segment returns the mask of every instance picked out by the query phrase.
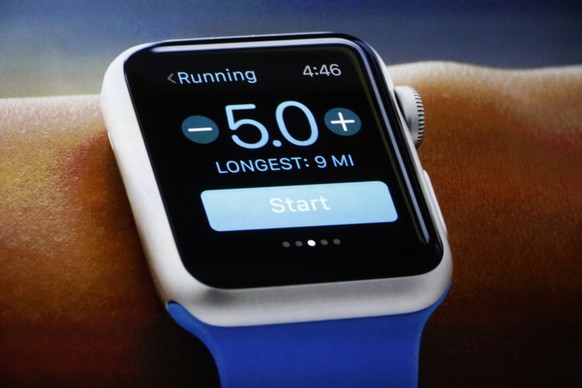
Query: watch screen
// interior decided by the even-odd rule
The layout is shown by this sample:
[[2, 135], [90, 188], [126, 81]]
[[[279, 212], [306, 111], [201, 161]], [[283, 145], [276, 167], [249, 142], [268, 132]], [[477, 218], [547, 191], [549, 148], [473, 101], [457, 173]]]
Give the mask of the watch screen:
[[172, 43], [146, 48], [131, 55], [125, 63], [126, 79], [148, 153], [181, 258], [186, 269], [201, 282], [218, 288], [244, 288], [386, 278], [421, 274], [435, 268], [442, 256], [442, 247], [429, 214], [394, 107], [390, 105], [385, 83], [379, 66], [363, 46], [346, 39], [279, 39], [258, 41], [246, 40]]

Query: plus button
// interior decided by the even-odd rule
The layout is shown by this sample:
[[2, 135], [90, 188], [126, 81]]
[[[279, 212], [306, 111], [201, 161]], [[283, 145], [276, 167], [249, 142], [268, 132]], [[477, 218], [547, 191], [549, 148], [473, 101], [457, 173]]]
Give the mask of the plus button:
[[357, 114], [345, 108], [334, 108], [327, 112], [325, 116], [325, 121], [328, 129], [337, 134], [343, 136], [350, 136], [355, 134], [361, 129], [361, 121]]
[[331, 120], [330, 123], [333, 124], [339, 124], [342, 126], [342, 130], [345, 132], [349, 131], [348, 130], [347, 124], [351, 124], [355, 123], [355, 120], [348, 120], [344, 119], [344, 117], [341, 111], [339, 112], [338, 113], [338, 119], [336, 120]]

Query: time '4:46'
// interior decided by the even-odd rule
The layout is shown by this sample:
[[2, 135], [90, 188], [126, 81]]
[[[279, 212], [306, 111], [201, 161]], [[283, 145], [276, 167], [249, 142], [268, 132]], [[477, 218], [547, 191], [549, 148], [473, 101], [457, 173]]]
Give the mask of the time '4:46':
[[341, 70], [338, 64], [323, 64], [319, 66], [306, 65], [303, 72], [303, 75], [311, 77], [322, 76], [341, 76]]

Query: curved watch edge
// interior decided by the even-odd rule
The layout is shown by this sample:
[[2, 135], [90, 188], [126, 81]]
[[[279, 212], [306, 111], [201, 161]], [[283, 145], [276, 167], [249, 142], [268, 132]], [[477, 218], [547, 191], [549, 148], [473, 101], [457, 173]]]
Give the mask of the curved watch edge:
[[[443, 257], [440, 263], [434, 270], [420, 275], [397, 278], [290, 286], [232, 290], [217, 289], [204, 285], [188, 273], [179, 257], [168, 220], [164, 215], [164, 207], [149, 160], [124, 77], [123, 64], [130, 55], [151, 44], [146, 44], [131, 48], [117, 57], [107, 70], [101, 95], [101, 104], [110, 139], [125, 185], [145, 252], [160, 296], [165, 306], [171, 301], [179, 303], [203, 322], [217, 326], [242, 326], [402, 314], [421, 310], [435, 303], [449, 288], [452, 276], [452, 260], [445, 230], [438, 220], [435, 199], [427, 200], [443, 243]], [[417, 171], [426, 196], [429, 190], [421, 172]]]

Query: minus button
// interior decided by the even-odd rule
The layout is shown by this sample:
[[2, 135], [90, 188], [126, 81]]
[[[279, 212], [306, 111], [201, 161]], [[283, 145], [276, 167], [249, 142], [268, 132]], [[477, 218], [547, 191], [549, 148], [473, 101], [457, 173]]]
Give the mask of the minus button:
[[216, 123], [208, 117], [197, 115], [189, 116], [183, 120], [181, 128], [184, 136], [189, 140], [195, 143], [202, 144], [208, 144], [214, 142], [218, 137], [219, 133], [219, 129]]

